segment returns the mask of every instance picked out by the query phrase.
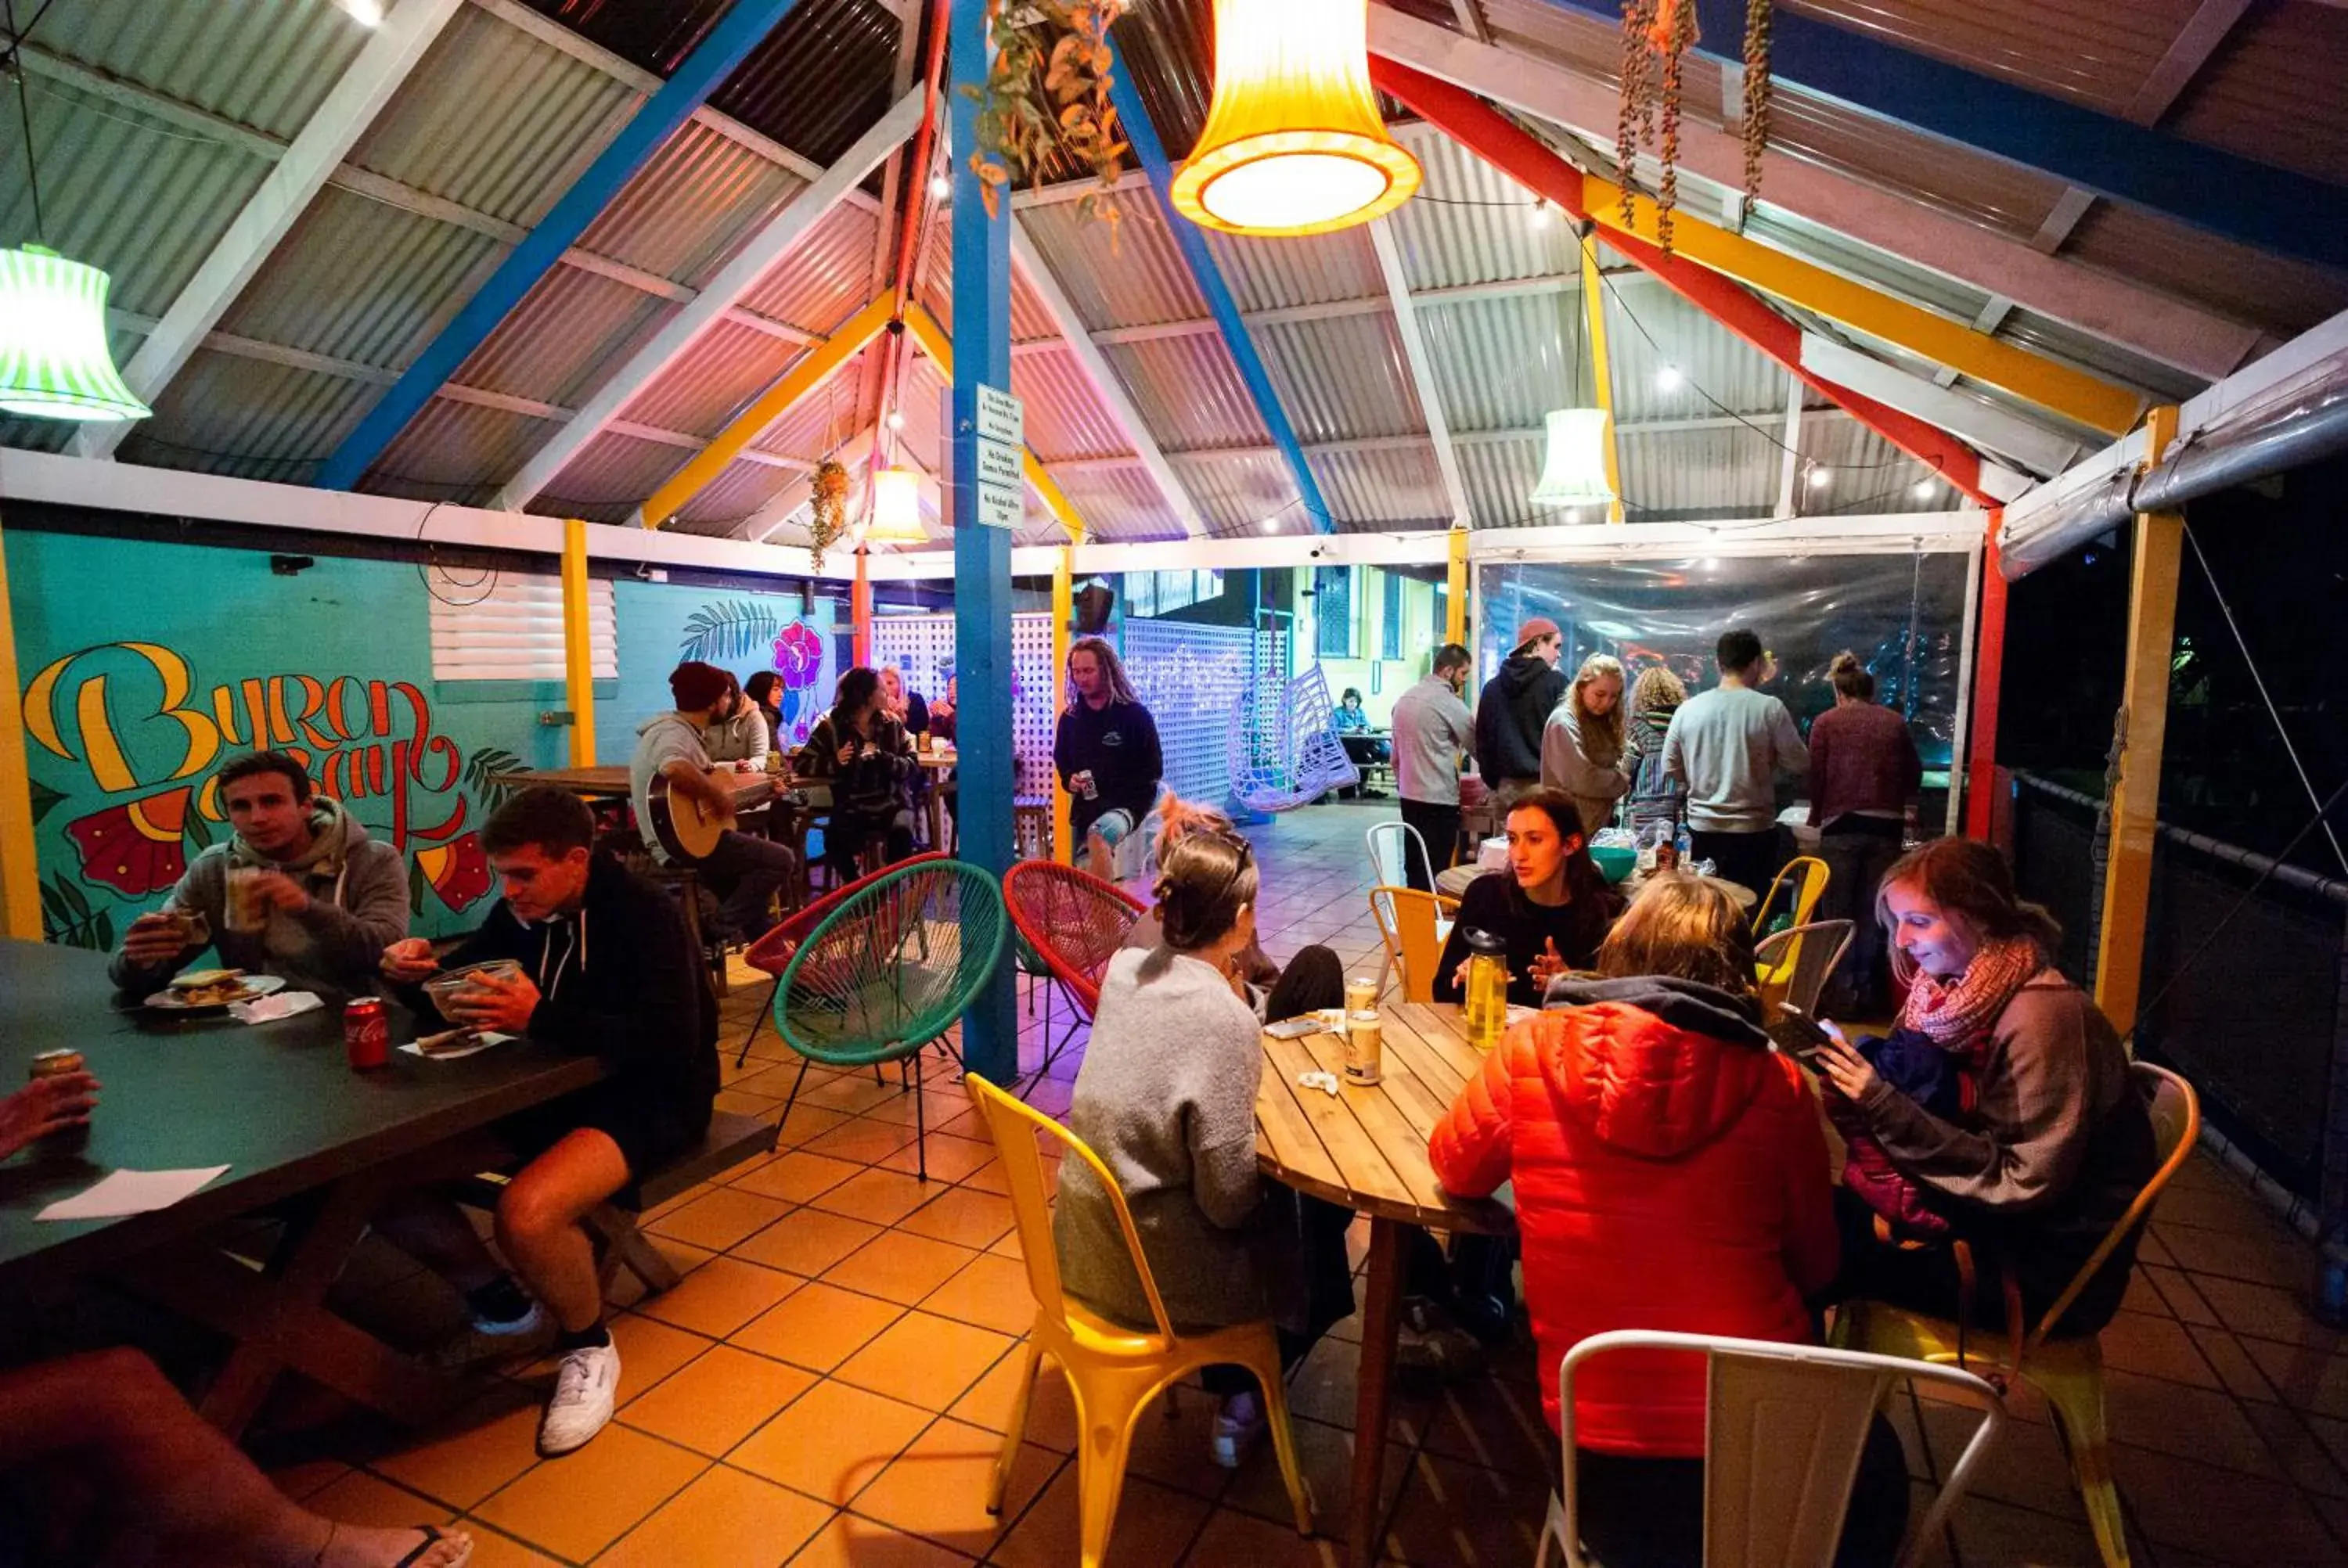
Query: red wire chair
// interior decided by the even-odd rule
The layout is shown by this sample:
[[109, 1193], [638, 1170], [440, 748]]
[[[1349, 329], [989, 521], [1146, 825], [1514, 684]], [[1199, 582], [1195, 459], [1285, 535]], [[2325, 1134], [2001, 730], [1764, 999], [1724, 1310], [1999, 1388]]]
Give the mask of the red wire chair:
[[771, 1014], [785, 972], [798, 949], [834, 910], [891, 873], [910, 865], [945, 860], [949, 856], [941, 849], [911, 856], [873, 874], [836, 888], [780, 921], [744, 952], [744, 961], [751, 967], [773, 977], [776, 982], [765, 1006], [757, 1013], [737, 1057], [737, 1070], [746, 1065], [751, 1045]]
[[[1014, 928], [1045, 965], [1055, 984], [1083, 1020], [1089, 1021], [1097, 1009], [1101, 981], [1109, 961], [1147, 907], [1117, 886], [1056, 862], [1028, 859], [1012, 866], [1004, 878], [1004, 897]], [[1073, 1023], [1067, 1037], [1049, 1050], [1036, 1075], [1039, 1080], [1075, 1034]]]

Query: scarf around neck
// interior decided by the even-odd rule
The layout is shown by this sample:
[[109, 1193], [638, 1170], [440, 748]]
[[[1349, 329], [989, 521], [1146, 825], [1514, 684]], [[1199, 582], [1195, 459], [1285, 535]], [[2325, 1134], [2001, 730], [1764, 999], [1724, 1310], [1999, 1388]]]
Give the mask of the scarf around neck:
[[1943, 1050], [1976, 1061], [1985, 1047], [1990, 1029], [2017, 991], [2044, 965], [2038, 945], [2025, 938], [2013, 938], [1983, 946], [1962, 975], [1947, 981], [1920, 972], [1910, 989], [1900, 1020], [1904, 1027], [1921, 1032]]

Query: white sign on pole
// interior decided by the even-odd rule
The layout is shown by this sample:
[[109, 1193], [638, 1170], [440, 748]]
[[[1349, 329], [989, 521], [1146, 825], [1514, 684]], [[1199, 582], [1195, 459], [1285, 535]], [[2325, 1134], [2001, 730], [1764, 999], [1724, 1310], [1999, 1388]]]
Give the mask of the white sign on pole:
[[975, 442], [977, 476], [981, 483], [1004, 487], [1017, 490], [1024, 483], [1023, 448], [983, 437]]
[[1016, 529], [1024, 519], [1024, 494], [1018, 487], [1005, 488], [995, 485], [983, 483], [976, 487], [978, 520], [984, 526], [1005, 529]]
[[1004, 391], [983, 384], [977, 388], [976, 433], [983, 440], [1001, 443], [1014, 448], [1024, 447], [1024, 405], [1020, 399]]

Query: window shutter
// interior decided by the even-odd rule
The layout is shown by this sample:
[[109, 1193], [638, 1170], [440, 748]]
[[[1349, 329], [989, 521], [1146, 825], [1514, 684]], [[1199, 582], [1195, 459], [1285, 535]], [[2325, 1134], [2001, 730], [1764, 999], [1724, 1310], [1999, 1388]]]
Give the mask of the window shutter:
[[[554, 576], [443, 569], [436, 566], [424, 569], [430, 590], [429, 626], [433, 675], [438, 681], [561, 681], [566, 677], [562, 589]], [[589, 584], [591, 663], [595, 679], [617, 679], [616, 630], [612, 582], [592, 579]]]

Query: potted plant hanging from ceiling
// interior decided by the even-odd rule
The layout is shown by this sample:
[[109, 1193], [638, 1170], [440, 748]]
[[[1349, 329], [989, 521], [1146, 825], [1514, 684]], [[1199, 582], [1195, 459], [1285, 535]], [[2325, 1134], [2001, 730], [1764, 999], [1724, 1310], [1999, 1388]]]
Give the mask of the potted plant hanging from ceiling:
[[809, 528], [811, 566], [819, 572], [825, 553], [845, 534], [847, 524], [847, 505], [851, 485], [847, 468], [837, 460], [826, 459], [818, 465], [811, 482], [811, 515]]
[[[1643, 149], [1653, 148], [1661, 165], [1654, 197], [1654, 239], [1667, 257], [1673, 252], [1683, 66], [1687, 50], [1698, 41], [1697, 0], [1624, 0], [1618, 150], [1622, 228], [1636, 233], [1637, 159]], [[1760, 193], [1771, 97], [1770, 50], [1772, 0], [1746, 0], [1740, 128], [1744, 162], [1744, 195], [1738, 217], [1739, 227], [1748, 220]]]
[[1114, 245], [1120, 213], [1110, 196], [1124, 170], [1125, 142], [1111, 98], [1113, 55], [1107, 40], [1109, 27], [1127, 8], [1127, 0], [989, 0], [987, 14], [994, 56], [984, 89], [963, 88], [978, 102], [977, 147], [969, 157], [991, 217], [998, 213], [1002, 191], [1019, 181], [1039, 186], [1056, 155], [1063, 155], [1096, 177], [1100, 187], [1079, 200], [1079, 215], [1108, 222]]

